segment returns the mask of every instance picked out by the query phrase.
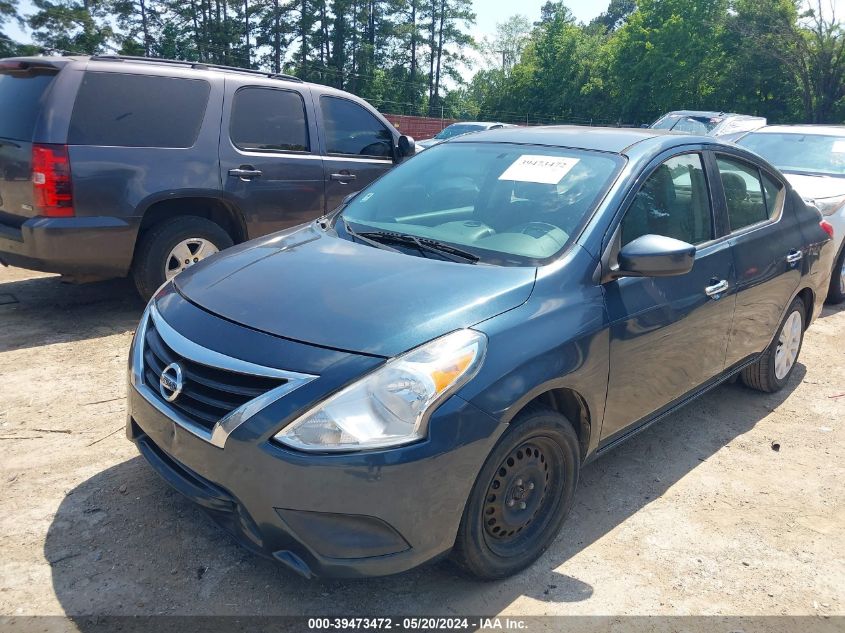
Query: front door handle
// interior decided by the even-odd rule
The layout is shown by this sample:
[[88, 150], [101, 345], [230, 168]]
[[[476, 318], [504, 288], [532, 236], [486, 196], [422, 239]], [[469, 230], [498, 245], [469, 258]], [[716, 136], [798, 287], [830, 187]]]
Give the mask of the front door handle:
[[799, 262], [803, 258], [803, 253], [798, 250], [793, 250], [789, 252], [786, 258], [787, 263], [792, 264]]
[[339, 173], [332, 173], [329, 178], [333, 181], [338, 181], [344, 184], [353, 181], [357, 179], [357, 175], [346, 172]]
[[230, 169], [228, 172], [229, 176], [237, 177], [244, 181], [248, 181], [254, 178], [260, 177], [262, 175], [262, 171], [248, 165], [242, 165], [242, 167]]
[[728, 290], [729, 286], [729, 282], [726, 280], [721, 280], [721, 281], [705, 288], [705, 293], [710, 297], [716, 300], [720, 299], [723, 293]]

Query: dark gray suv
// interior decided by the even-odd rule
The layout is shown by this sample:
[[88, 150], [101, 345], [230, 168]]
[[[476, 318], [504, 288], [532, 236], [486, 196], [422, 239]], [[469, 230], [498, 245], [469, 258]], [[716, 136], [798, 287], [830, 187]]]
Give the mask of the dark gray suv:
[[0, 263], [62, 274], [78, 281], [132, 275], [142, 296], [149, 297], [160, 284], [204, 257], [237, 243], [313, 219], [337, 207], [343, 198], [367, 185], [415, 150], [413, 140], [402, 136], [366, 102], [350, 94], [292, 77], [197, 63], [117, 56], [16, 58], [0, 60]]

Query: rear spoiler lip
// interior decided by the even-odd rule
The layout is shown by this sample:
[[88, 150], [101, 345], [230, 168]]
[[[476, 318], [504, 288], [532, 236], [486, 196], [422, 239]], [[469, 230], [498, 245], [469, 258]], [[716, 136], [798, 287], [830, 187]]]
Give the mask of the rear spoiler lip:
[[36, 72], [53, 72], [58, 73], [67, 62], [63, 61], [57, 63], [45, 60], [43, 61], [37, 59], [27, 58], [7, 58], [5, 59], [0, 59], [0, 74], [8, 74], [12, 75], [21, 74], [26, 74]]

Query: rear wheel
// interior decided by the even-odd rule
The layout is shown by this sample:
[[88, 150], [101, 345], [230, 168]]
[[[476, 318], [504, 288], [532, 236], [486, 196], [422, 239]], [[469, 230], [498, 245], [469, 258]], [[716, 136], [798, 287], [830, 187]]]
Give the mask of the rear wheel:
[[804, 332], [805, 314], [805, 307], [803, 301], [797, 297], [791, 304], [774, 340], [755, 363], [742, 370], [741, 377], [744, 384], [751, 388], [766, 392], [776, 392], [783, 388], [788, 382], [795, 367], [802, 345]]
[[478, 578], [492, 580], [509, 576], [532, 564], [552, 543], [571, 507], [580, 469], [580, 453], [578, 439], [570, 423], [562, 416], [553, 411], [539, 407], [524, 411], [514, 420], [486, 461], [471, 491], [459, 529], [452, 555], [453, 561], [470, 574]]
[[837, 259], [833, 269], [827, 299], [827, 303], [832, 304], [839, 304], [845, 301], [845, 246], [844, 244], [842, 250]]
[[133, 266], [133, 276], [138, 292], [147, 301], [159, 286], [187, 268], [209, 256], [233, 245], [231, 237], [217, 224], [207, 219], [195, 216], [178, 216], [163, 221], [149, 229], [142, 237], [137, 249]]

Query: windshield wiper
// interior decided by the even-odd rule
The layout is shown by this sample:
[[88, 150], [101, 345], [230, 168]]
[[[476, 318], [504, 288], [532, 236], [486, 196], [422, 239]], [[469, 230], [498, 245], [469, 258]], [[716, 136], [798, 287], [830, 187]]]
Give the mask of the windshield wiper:
[[430, 238], [422, 238], [408, 234], [383, 231], [377, 231], [375, 232], [364, 232], [357, 235], [375, 240], [405, 244], [411, 245], [417, 248], [421, 253], [430, 252], [435, 253], [455, 262], [465, 262], [474, 264], [480, 261], [480, 257], [468, 251], [460, 249]]
[[388, 250], [394, 252], [399, 252], [393, 248], [370, 238], [368, 233], [359, 233], [354, 230], [343, 216], [341, 216], [343, 224], [345, 230], [351, 237], [376, 248], [383, 250]]

